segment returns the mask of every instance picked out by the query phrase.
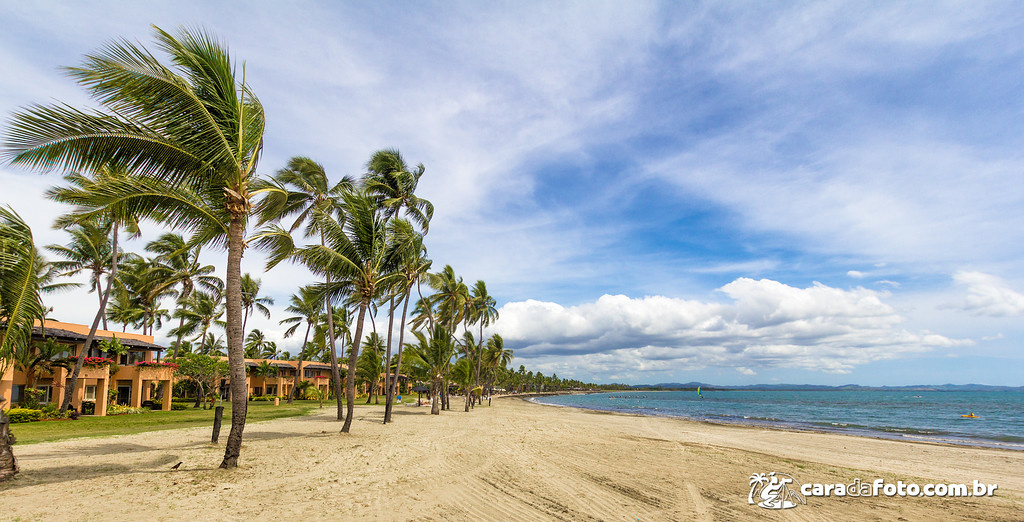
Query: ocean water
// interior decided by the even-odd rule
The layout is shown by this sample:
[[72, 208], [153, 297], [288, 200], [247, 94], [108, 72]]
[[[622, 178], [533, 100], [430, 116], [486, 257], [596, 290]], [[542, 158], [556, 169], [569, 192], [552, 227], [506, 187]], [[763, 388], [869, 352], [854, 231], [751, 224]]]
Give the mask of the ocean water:
[[[678, 417], [709, 422], [746, 424], [790, 429], [827, 431], [853, 435], [974, 445], [1024, 450], [1024, 391], [983, 392], [889, 391], [728, 391], [702, 390], [704, 397], [700, 398], [695, 391], [638, 391], [540, 397], [532, 400], [539, 403], [645, 415]], [[964, 418], [960, 416], [972, 412], [979, 418]]]

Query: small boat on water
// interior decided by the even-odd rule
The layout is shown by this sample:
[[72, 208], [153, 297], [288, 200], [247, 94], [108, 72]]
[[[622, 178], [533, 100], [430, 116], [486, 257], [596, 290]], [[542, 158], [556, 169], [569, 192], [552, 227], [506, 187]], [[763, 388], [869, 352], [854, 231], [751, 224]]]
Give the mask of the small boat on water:
[[966, 415], [961, 415], [961, 417], [966, 418], [980, 418], [974, 414], [972, 412]]

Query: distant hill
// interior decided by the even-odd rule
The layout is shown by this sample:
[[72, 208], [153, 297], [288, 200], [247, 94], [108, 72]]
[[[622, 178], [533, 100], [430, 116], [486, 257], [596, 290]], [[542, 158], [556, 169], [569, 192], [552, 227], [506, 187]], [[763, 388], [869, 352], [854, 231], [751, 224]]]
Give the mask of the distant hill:
[[662, 383], [651, 385], [633, 385], [633, 389], [650, 390], [654, 389], [665, 390], [695, 390], [699, 385], [702, 389], [715, 390], [756, 390], [771, 391], [775, 390], [792, 391], [843, 391], [876, 390], [913, 391], [948, 391], [952, 392], [963, 391], [1024, 391], [1024, 386], [1013, 387], [1007, 386], [995, 386], [976, 384], [957, 385], [953, 384], [930, 385], [886, 386], [876, 387], [851, 384], [837, 386], [786, 384], [763, 384], [736, 386], [720, 385], [698, 382], [691, 382], [687, 383]]

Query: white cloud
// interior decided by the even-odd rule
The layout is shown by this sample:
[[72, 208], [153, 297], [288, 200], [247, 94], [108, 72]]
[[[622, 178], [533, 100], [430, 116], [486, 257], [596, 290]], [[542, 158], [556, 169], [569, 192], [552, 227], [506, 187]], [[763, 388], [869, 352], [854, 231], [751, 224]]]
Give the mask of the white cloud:
[[847, 276], [854, 278], [862, 278], [866, 277], [866, 274], [860, 271], [852, 270], [851, 270], [847, 272]]
[[740, 278], [718, 289], [732, 300], [729, 304], [651, 296], [636, 299], [621, 295], [605, 295], [594, 302], [571, 307], [531, 300], [505, 304], [494, 327], [516, 351], [517, 357], [549, 364], [562, 357], [561, 373], [574, 370], [599, 375], [722, 367], [734, 367], [743, 374], [756, 368], [795, 368], [845, 374], [857, 366], [873, 361], [894, 358], [938, 348], [971, 344], [928, 332], [911, 332], [898, 327], [904, 318], [882, 300], [890, 294], [861, 288], [843, 290], [816, 283], [808, 288], [797, 288], [775, 281]]
[[957, 283], [967, 286], [968, 294], [960, 308], [979, 316], [1003, 317], [1024, 315], [1024, 295], [1008, 287], [1005, 281], [995, 276], [981, 272], [969, 271], [960, 271], [954, 274], [954, 279]]

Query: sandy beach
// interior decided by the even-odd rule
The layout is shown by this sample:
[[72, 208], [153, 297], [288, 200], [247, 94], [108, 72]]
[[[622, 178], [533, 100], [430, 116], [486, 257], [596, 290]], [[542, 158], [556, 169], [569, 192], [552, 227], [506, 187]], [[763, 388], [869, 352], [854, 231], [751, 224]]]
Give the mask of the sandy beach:
[[[360, 406], [352, 435], [341, 434], [332, 409], [316, 410], [313, 415], [247, 425], [239, 470], [218, 470], [224, 446], [209, 444], [209, 428], [192, 428], [123, 436], [15, 446], [23, 471], [15, 481], [0, 486], [0, 519], [7, 520], [151, 520], [212, 519], [247, 520], [271, 517], [313, 517], [330, 520], [705, 520], [767, 519], [896, 520], [955, 519], [1020, 520], [1024, 511], [1024, 452], [962, 447], [700, 423], [674, 419], [611, 414], [539, 405], [514, 398], [503, 398], [467, 414], [457, 410], [430, 417], [428, 408], [400, 407], [393, 425], [381, 426], [382, 407]], [[788, 472], [801, 483], [848, 483], [854, 480], [917, 483], [970, 483], [975, 480], [999, 485], [995, 496], [975, 498], [807, 498], [807, 504], [778, 512], [747, 504], [752, 473]]]

